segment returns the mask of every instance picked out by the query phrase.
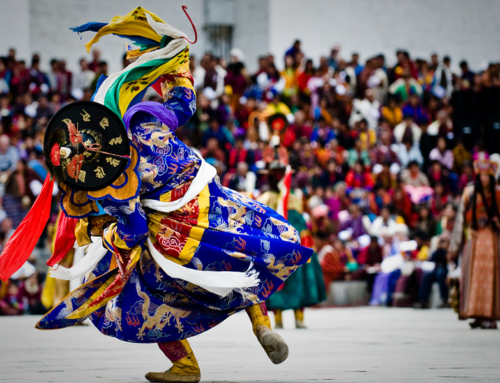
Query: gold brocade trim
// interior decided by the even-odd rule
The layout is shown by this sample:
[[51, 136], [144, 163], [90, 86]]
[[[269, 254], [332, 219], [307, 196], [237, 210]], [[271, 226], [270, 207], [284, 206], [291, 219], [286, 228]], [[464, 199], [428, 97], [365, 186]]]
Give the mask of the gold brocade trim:
[[92, 216], [88, 217], [90, 229], [89, 230], [91, 236], [102, 236], [104, 232], [104, 230], [108, 225], [108, 223], [111, 223], [116, 222], [116, 218], [113, 217], [108, 215], [101, 215], [97, 216]]
[[89, 191], [88, 196], [92, 199], [102, 199], [108, 197], [116, 201], [127, 201], [137, 196], [140, 186], [140, 179], [137, 173], [137, 169], [140, 157], [136, 148], [132, 145], [130, 145], [131, 153], [131, 158], [129, 163], [123, 174], [111, 185], [103, 189], [96, 191]]
[[98, 212], [99, 210], [96, 205], [96, 203], [88, 198], [86, 191], [79, 190], [75, 190], [71, 188], [64, 183], [60, 182], [58, 187], [62, 190], [61, 205], [64, 211], [68, 217], [78, 218], [82, 218], [87, 216], [93, 212]]
[[83, 247], [84, 246], [92, 244], [89, 234], [88, 230], [89, 226], [89, 222], [88, 218], [83, 218], [79, 220], [78, 221], [75, 228], [75, 236], [79, 247]]
[[[122, 281], [123, 285], [122, 287], [116, 290], [114, 294], [111, 294], [96, 305], [89, 307], [92, 303], [100, 297], [110, 285], [114, 282], [116, 278], [116, 274], [112, 274], [100, 288], [77, 310], [65, 317], [68, 319], [80, 319], [85, 317], [91, 314], [104, 306], [121, 292], [126, 282]], [[136, 245], [130, 255], [130, 261], [126, 268], [125, 275], [129, 275], [129, 273], [135, 266], [139, 260], [141, 256], [142, 252], [142, 248], [140, 245]]]

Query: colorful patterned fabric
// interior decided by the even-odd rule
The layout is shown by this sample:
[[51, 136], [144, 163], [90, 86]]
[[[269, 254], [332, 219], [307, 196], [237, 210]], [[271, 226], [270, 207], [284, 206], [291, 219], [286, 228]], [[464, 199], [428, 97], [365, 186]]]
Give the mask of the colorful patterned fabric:
[[161, 18], [141, 7], [138, 7], [124, 16], [116, 16], [108, 23], [91, 22], [70, 29], [78, 33], [90, 31], [97, 32], [95, 36], [85, 45], [89, 53], [92, 45], [98, 42], [100, 38], [108, 34], [113, 34], [131, 40], [142, 48], [131, 52], [136, 61], [123, 70], [108, 77], [102, 77], [99, 82], [99, 86], [93, 100], [108, 107], [121, 117], [133, 103], [140, 101], [145, 90], [163, 74], [173, 72], [189, 60], [189, 49], [185, 40], [180, 39], [186, 35], [164, 22]]
[[[268, 207], [229, 189], [222, 187], [218, 177], [213, 178], [196, 197], [177, 210], [167, 213], [143, 207], [141, 200], [170, 202], [179, 200], [186, 194], [197, 176], [204, 161], [176, 137], [175, 130], [195, 112], [195, 94], [189, 79], [189, 73], [184, 72], [167, 81], [165, 111], [169, 120], [157, 115], [158, 103], [155, 108], [148, 104], [135, 106], [133, 112], [125, 118], [133, 144], [139, 155], [139, 197], [124, 202], [109, 195], [105, 198], [89, 197], [98, 200], [107, 214], [117, 219], [103, 233], [104, 242], [109, 251], [87, 276], [86, 283], [71, 293], [38, 323], [37, 328], [46, 329], [66, 327], [90, 317], [95, 326], [104, 334], [129, 342], [152, 343], [177, 341], [199, 334], [215, 326], [236, 312], [264, 301], [281, 286], [294, 271], [309, 260], [313, 250], [301, 246], [298, 232], [282, 217]], [[189, 269], [216, 272], [246, 272], [250, 269], [258, 273], [258, 284], [244, 291], [222, 296], [210, 292], [192, 283], [170, 277], [154, 260], [148, 248], [146, 239], [152, 242], [155, 249], [168, 260]], [[114, 251], [123, 262], [124, 276], [120, 274]], [[161, 121], [169, 121], [173, 126], [164, 125]]]
[[[306, 307], [315, 305], [326, 300], [326, 292], [324, 283], [322, 270], [318, 260], [317, 254], [313, 254], [309, 262], [305, 264], [290, 276], [281, 288], [267, 299], [266, 305], [269, 310], [276, 310], [299, 309]], [[301, 234], [301, 241], [302, 245], [312, 245], [312, 239], [307, 229], [306, 223], [300, 211], [300, 201], [293, 193], [288, 200], [288, 222]], [[265, 201], [271, 207], [277, 206], [278, 197], [278, 193], [268, 192], [262, 195], [260, 201]]]

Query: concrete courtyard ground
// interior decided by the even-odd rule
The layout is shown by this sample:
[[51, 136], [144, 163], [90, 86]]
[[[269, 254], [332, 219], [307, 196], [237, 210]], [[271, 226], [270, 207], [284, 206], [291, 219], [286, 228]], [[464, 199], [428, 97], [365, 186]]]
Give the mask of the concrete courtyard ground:
[[[269, 360], [254, 337], [246, 313], [237, 314], [216, 328], [190, 340], [202, 370], [202, 382], [281, 382], [286, 383], [334, 381], [341, 382], [500, 382], [500, 331], [488, 330], [470, 330], [466, 322], [459, 322], [451, 310], [416, 311], [412, 309], [361, 308], [337, 308], [305, 311], [308, 330], [294, 330], [292, 312], [284, 313], [285, 330], [279, 330], [290, 346], [290, 357], [283, 365], [275, 366]], [[149, 371], [163, 371], [171, 365], [155, 345], [138, 345], [121, 342], [102, 335], [91, 325], [52, 331], [35, 330], [36, 317], [0, 317], [0, 382], [144, 382], [144, 374]]]

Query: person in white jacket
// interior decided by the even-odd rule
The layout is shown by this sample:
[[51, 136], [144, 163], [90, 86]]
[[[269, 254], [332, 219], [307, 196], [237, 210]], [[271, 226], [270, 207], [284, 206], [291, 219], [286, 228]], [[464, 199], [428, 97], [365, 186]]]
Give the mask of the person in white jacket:
[[390, 210], [388, 206], [383, 206], [380, 212], [380, 216], [377, 217], [372, 223], [370, 229], [370, 235], [380, 238], [383, 228], [387, 228], [391, 231], [395, 230], [397, 225], [396, 221], [392, 218]]

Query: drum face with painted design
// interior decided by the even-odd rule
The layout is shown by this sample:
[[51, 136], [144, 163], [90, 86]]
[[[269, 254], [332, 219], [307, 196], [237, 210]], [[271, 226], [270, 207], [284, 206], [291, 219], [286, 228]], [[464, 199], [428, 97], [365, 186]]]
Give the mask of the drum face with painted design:
[[100, 190], [112, 184], [123, 172], [129, 160], [130, 150], [126, 129], [120, 117], [108, 108], [98, 103], [89, 101], [81, 101], [67, 105], [55, 114], [49, 122], [45, 136], [44, 149], [47, 167], [52, 175], [72, 188], [79, 190], [90, 191]]

